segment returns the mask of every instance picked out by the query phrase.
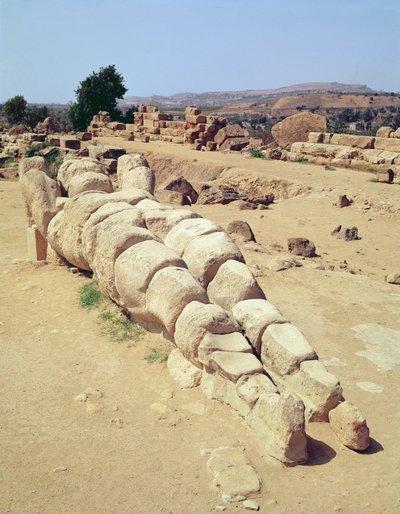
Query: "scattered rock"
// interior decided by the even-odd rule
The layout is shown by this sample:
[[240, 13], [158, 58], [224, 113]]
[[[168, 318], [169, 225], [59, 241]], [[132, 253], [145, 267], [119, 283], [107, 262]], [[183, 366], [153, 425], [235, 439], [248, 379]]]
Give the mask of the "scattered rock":
[[103, 397], [103, 395], [102, 391], [92, 387], [87, 387], [83, 393], [86, 394], [87, 397], [92, 399], [94, 398], [99, 399]]
[[96, 414], [102, 411], [103, 409], [103, 405], [100, 403], [89, 401], [87, 401], [86, 404], [86, 412], [88, 416], [91, 416]]
[[289, 238], [287, 242], [289, 252], [293, 254], [298, 256], [311, 257], [316, 257], [316, 251], [315, 244], [311, 241], [305, 238]]
[[259, 511], [259, 506], [255, 501], [251, 500], [247, 500], [243, 501], [243, 507], [248, 510]]
[[400, 274], [398, 273], [393, 273], [389, 275], [388, 274], [386, 278], [386, 282], [392, 284], [400, 285]]
[[203, 186], [197, 201], [197, 203], [202, 204], [228, 204], [234, 201], [239, 200], [246, 200], [246, 198], [235, 189], [231, 186], [220, 184], [210, 185], [205, 185]]
[[339, 208], [343, 208], [349, 206], [354, 202], [346, 196], [348, 195], [340, 195], [339, 197], [338, 204]]
[[110, 421], [112, 425], [118, 428], [122, 428], [123, 426], [123, 420], [122, 422], [121, 418], [114, 418], [110, 420]]
[[214, 479], [214, 483], [221, 488], [221, 493], [230, 496], [245, 496], [249, 494], [258, 492], [260, 489], [260, 481], [258, 476], [253, 467], [248, 464], [228, 467], [219, 472]]
[[234, 220], [229, 223], [227, 230], [228, 234], [233, 235], [239, 238], [240, 240], [245, 242], [250, 241], [256, 241], [254, 234], [250, 226], [247, 222], [239, 220]]
[[63, 466], [59, 466], [53, 469], [53, 473], [55, 473], [67, 471], [67, 467]]
[[340, 225], [334, 229], [331, 233], [331, 235], [335, 235], [339, 239], [343, 239], [346, 241], [360, 240], [362, 238], [358, 236], [358, 228], [354, 226], [350, 228], [345, 228]]
[[286, 270], [295, 267], [301, 267], [302, 265], [300, 262], [290, 257], [272, 256], [266, 260], [265, 265], [269, 270], [277, 272]]
[[198, 198], [198, 194], [190, 182], [188, 182], [182, 175], [180, 177], [170, 180], [161, 186], [161, 189], [178, 192], [187, 197], [189, 197], [192, 204], [196, 203]]
[[82, 402], [86, 402], [87, 400], [87, 395], [84, 393], [82, 393], [78, 395], [74, 398], [75, 401]]
[[332, 429], [338, 438], [344, 445], [353, 450], [361, 451], [367, 449], [370, 443], [369, 430], [366, 420], [357, 407], [346, 401], [341, 403], [334, 409], [329, 412], [329, 421]]

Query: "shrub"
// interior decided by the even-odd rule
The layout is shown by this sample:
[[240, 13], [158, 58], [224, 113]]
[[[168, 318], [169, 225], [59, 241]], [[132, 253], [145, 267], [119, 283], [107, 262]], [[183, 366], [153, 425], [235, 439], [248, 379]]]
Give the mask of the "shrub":
[[262, 151], [256, 149], [252, 149], [251, 151], [250, 149], [250, 157], [255, 158], [260, 158], [262, 159], [266, 157]]

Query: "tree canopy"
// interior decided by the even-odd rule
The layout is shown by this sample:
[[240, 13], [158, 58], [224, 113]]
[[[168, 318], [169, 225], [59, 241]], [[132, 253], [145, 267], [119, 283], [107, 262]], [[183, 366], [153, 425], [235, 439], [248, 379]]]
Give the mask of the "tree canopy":
[[112, 118], [116, 120], [121, 117], [121, 113], [117, 107], [117, 99], [121, 99], [127, 91], [124, 82], [123, 76], [116, 70], [115, 65], [110, 65], [104, 68], [100, 68], [99, 72], [93, 72], [87, 78], [80, 82], [79, 86], [76, 91], [76, 102], [69, 107], [68, 116], [72, 127], [76, 130], [85, 130], [90, 122], [93, 116], [100, 111], [108, 111]]
[[22, 95], [18, 95], [6, 101], [3, 106], [3, 109], [8, 121], [12, 125], [22, 123], [26, 121], [26, 116], [27, 102]]

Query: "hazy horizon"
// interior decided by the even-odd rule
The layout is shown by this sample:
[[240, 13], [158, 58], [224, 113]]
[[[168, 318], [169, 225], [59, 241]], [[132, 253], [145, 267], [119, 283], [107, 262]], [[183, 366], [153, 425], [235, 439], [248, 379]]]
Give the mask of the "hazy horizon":
[[184, 92], [192, 93], [270, 89], [311, 82], [336, 82], [348, 84], [364, 84], [375, 90], [400, 92], [399, 53], [400, 3], [396, 0], [371, 1], [337, 0], [334, 5], [323, 5], [315, 0], [303, 0], [294, 4], [288, 0], [239, 0], [234, 3], [227, 0], [205, 0], [200, 4], [188, 1], [175, 0], [165, 3], [160, 0], [116, 0], [111, 4], [105, 0], [60, 0], [56, 3], [49, 0], [0, 0], [0, 102], [21, 93], [31, 103], [67, 103], [74, 100], [74, 90], [90, 73], [113, 63], [126, 80], [127, 96], [167, 96]]

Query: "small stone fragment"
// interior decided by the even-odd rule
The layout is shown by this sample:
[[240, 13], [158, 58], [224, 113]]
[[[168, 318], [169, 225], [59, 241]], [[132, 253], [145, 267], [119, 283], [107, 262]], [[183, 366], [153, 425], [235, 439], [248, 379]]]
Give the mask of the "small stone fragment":
[[239, 495], [241, 496], [245, 496], [249, 494], [258, 492], [260, 488], [260, 481], [257, 474], [251, 465], [246, 464], [246, 465], [231, 466], [226, 468], [216, 475], [214, 481], [215, 485], [220, 486], [222, 494], [233, 496]]
[[67, 471], [67, 467], [63, 466], [59, 466], [53, 469], [53, 473], [55, 473]]
[[260, 507], [259, 506], [255, 501], [251, 500], [245, 500], [243, 503], [243, 507], [248, 510], [258, 511]]
[[229, 223], [227, 230], [228, 234], [232, 235], [245, 242], [248, 241], [256, 241], [254, 234], [250, 226], [247, 222], [240, 220], [234, 220]]
[[386, 280], [386, 282], [391, 284], [400, 285], [400, 273], [393, 273], [389, 275], [387, 275]]
[[316, 249], [315, 244], [311, 241], [305, 238], [289, 238], [287, 242], [289, 252], [295, 255], [307, 257], [312, 257], [316, 256]]
[[369, 430], [366, 420], [357, 407], [349, 402], [345, 401], [341, 403], [334, 409], [329, 412], [329, 416], [330, 426], [338, 438], [344, 445], [353, 450], [361, 451], [367, 449], [370, 443]]
[[74, 398], [75, 401], [82, 402], [86, 402], [87, 400], [87, 395], [84, 393], [82, 393], [78, 395]]
[[348, 195], [340, 195], [339, 197], [338, 206], [341, 208], [343, 208], [351, 205], [353, 201], [346, 196]]
[[99, 390], [92, 387], [90, 387], [84, 390], [86, 391], [82, 392], [87, 395], [88, 398], [94, 398], [98, 399], [103, 397], [103, 393]]
[[102, 411], [103, 410], [103, 406], [102, 404], [89, 401], [87, 401], [86, 404], [86, 411], [87, 415], [94, 415]]

